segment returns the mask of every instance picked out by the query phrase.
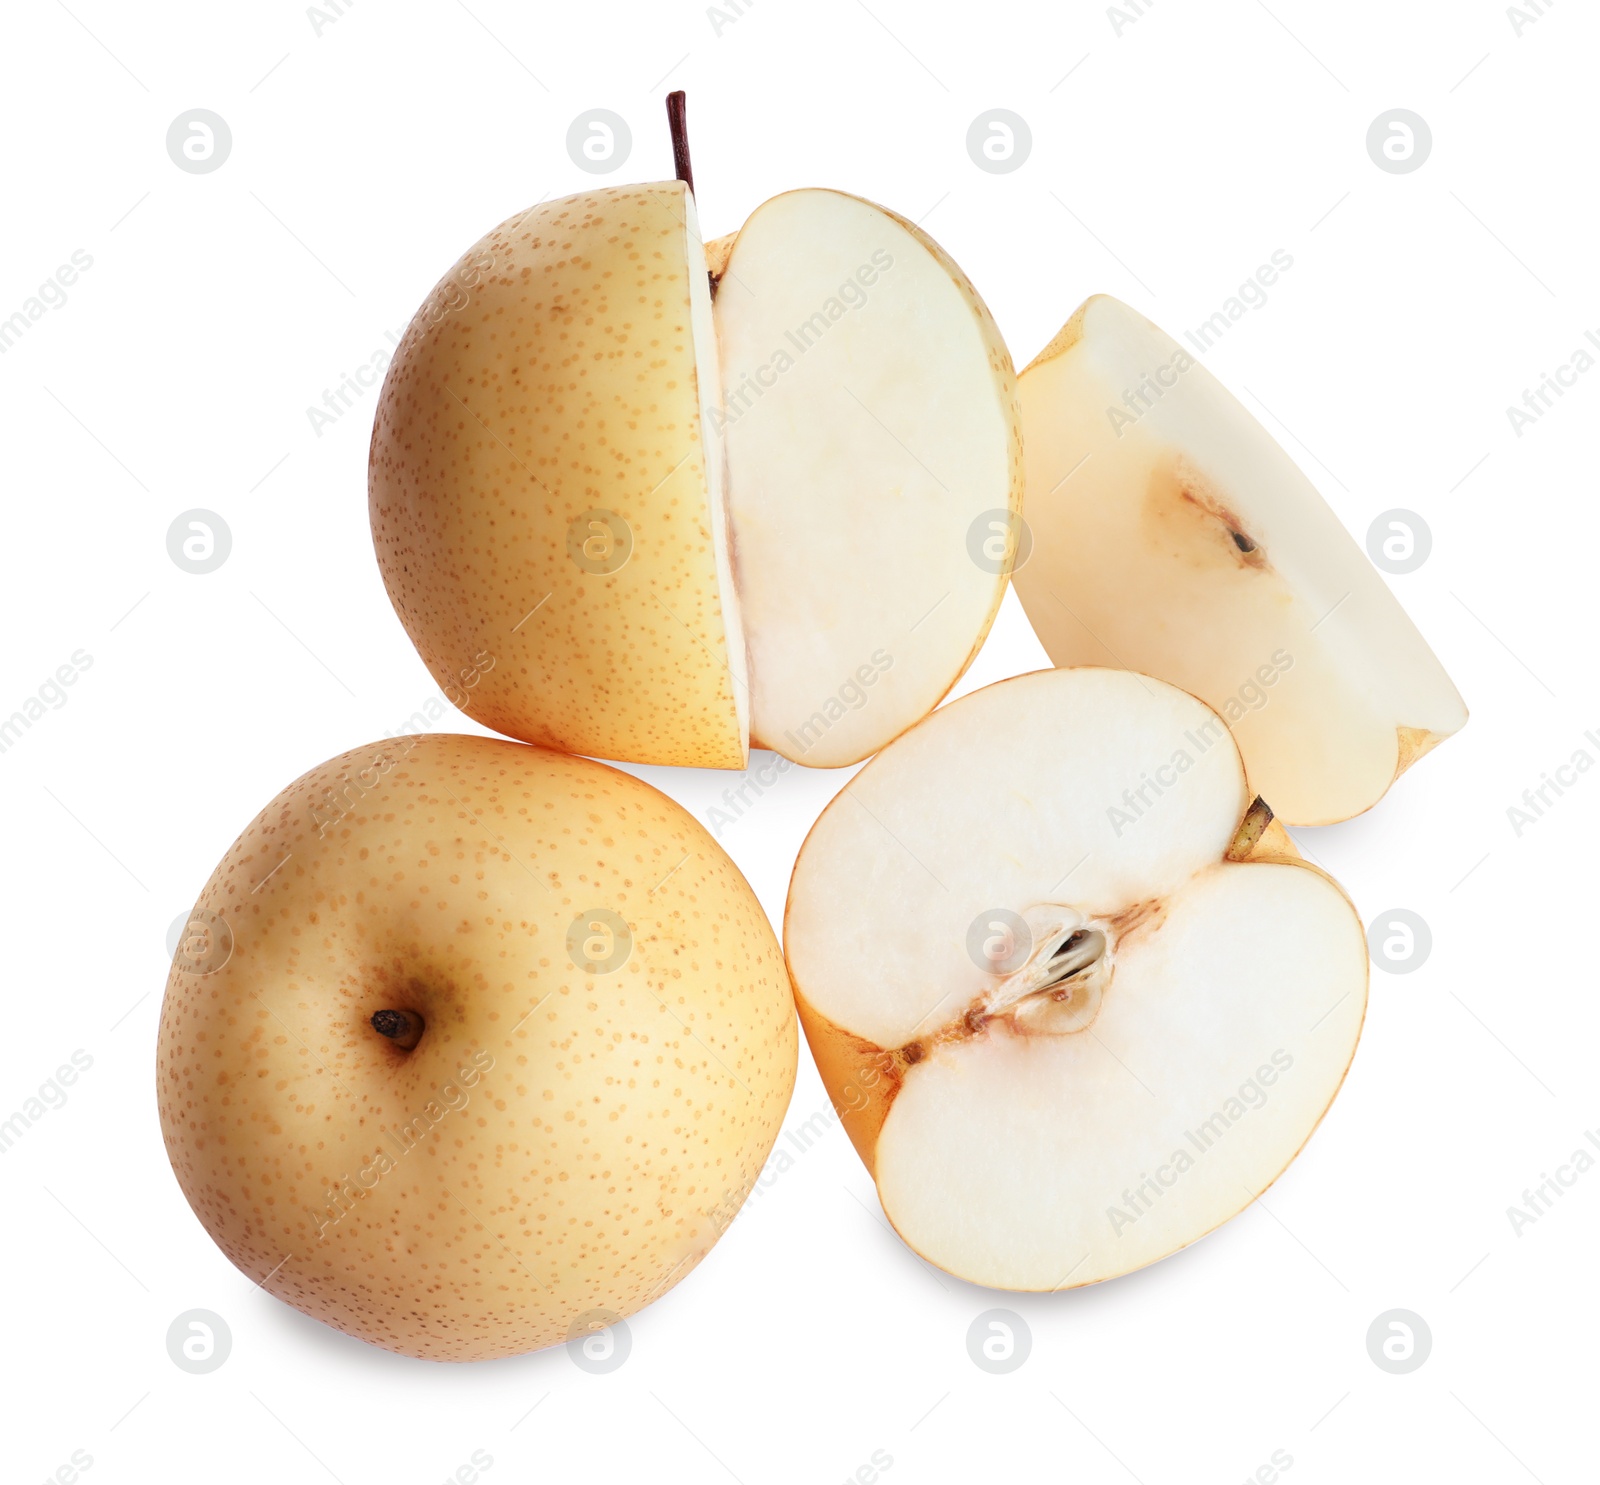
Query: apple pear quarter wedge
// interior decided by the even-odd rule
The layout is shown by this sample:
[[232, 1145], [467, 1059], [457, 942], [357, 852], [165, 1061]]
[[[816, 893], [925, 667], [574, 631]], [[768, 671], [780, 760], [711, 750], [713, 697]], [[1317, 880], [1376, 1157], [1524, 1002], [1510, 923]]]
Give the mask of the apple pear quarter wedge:
[[594, 191], [539, 205], [494, 229], [460, 261], [415, 317], [398, 350], [378, 403], [369, 467], [370, 515], [380, 569], [398, 615], [445, 694], [485, 725], [528, 742], [624, 761], [739, 768], [752, 744], [819, 767], [859, 762], [931, 710], [959, 677], [987, 634], [1010, 574], [982, 545], [1014, 531], [1022, 497], [1022, 459], [1013, 367], [993, 319], [958, 267], [917, 227], [868, 202], [831, 190], [797, 190], [770, 200], [708, 255], [689, 188], [672, 182]]
[[1466, 723], [1467, 711], [1445, 671], [1379, 574], [1302, 472], [1262, 426], [1190, 352], [1127, 306], [1103, 294], [1087, 301], [1020, 377], [1027, 470], [1026, 514], [1033, 554], [1015, 576], [1019, 598], [1054, 665], [1114, 664], [1154, 675], [1194, 693], [1222, 713], [1233, 729], [1254, 785], [1286, 823], [1335, 823], [1372, 807], [1405, 767]]
[[898, 1233], [923, 1257], [963, 1279], [992, 1287], [1043, 1292], [1108, 1279], [1149, 1264], [1200, 1238], [1253, 1201], [1292, 1161], [1330, 1105], [1351, 1062], [1365, 1012], [1368, 960], [1361, 921], [1338, 885], [1304, 861], [1248, 784], [1237, 748], [1220, 717], [1190, 694], [1133, 672], [1087, 668], [1034, 673], [991, 685], [937, 711], [874, 758], [821, 815], [798, 856], [786, 909], [785, 947], [802, 1023], [822, 1077]]

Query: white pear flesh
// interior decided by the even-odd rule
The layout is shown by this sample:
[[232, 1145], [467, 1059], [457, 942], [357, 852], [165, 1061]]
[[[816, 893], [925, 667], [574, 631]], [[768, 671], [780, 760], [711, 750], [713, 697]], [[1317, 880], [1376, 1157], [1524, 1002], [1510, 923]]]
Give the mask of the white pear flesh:
[[1198, 695], [1223, 714], [1236, 735], [1252, 785], [1286, 823], [1335, 823], [1372, 807], [1407, 766], [1466, 722], [1467, 710], [1444, 669], [1377, 571], [1317, 491], [1270, 434], [1187, 349], [1118, 300], [1095, 295], [1020, 376], [1032, 555], [1014, 577], [1023, 606], [1054, 665], [1114, 665], [1155, 675]]
[[1012, 362], [991, 316], [959, 268], [915, 225], [860, 198], [829, 190], [797, 190], [759, 207], [726, 250], [716, 301], [736, 576], [748, 640], [752, 743], [816, 767], [859, 762], [930, 711], [960, 676], [986, 635], [1003, 594], [1007, 573], [969, 550], [969, 533], [987, 512], [1000, 522], [1020, 505], [1022, 465]]
[[[1292, 1161], [1332, 1102], [1353, 1056], [1367, 1003], [1367, 956], [1362, 923], [1338, 885], [1305, 862], [1252, 794], [1237, 749], [1221, 718], [1190, 694], [1128, 671], [1083, 668], [1029, 674], [982, 689], [932, 714], [872, 760], [819, 818], [798, 857], [786, 910], [785, 947], [802, 1021], [820, 1072], [897, 1231], [920, 1255], [961, 1278], [992, 1287], [1043, 1292], [1109, 1279], [1149, 1264], [1190, 1244], [1250, 1204]], [[996, 965], [970, 950], [969, 932], [1004, 934], [1004, 912], [1028, 924], [1015, 961]], [[1073, 933], [1084, 939], [1077, 959], [1055, 951]]]

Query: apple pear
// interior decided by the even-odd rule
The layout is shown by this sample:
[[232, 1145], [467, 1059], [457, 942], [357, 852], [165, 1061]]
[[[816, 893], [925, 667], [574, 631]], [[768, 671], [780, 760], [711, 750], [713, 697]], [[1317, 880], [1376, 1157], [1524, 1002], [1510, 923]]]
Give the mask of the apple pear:
[[494, 228], [458, 262], [417, 313], [398, 348], [378, 401], [369, 463], [369, 511], [379, 566], [397, 615], [445, 694], [487, 727], [538, 745], [625, 761], [739, 769], [754, 745], [818, 767], [857, 763], [932, 709], [962, 674], [991, 626], [1010, 572], [1022, 495], [1022, 459], [1013, 364], [990, 314], [958, 266], [915, 224], [850, 194], [812, 188], [779, 195], [707, 249], [688, 180], [596, 189], [537, 205]]
[[1390, 589], [1314, 487], [1268, 432], [1189, 351], [1118, 300], [1100, 294], [1088, 300], [1019, 378], [1028, 463], [1025, 517], [1033, 539], [1031, 556], [1015, 575], [1016, 591], [1054, 665], [1110, 665], [1147, 673], [1190, 691], [1221, 712], [1234, 730], [1253, 784], [1283, 821], [1299, 825], [1333, 824], [1371, 808], [1407, 767], [1466, 723], [1467, 711], [1452, 682]]
[[281, 792], [239, 836], [202, 890], [168, 981], [158, 1041], [158, 1104], [166, 1148], [182, 1191], [213, 1241], [253, 1282], [309, 1315], [380, 1347], [436, 1361], [492, 1358], [552, 1345], [639, 1309], [690, 1272], [727, 1226], [761, 1170], [792, 1092], [798, 1037], [781, 955], [762, 908], [732, 861], [688, 813], [649, 785], [601, 764], [482, 736], [417, 735], [355, 749], [313, 769]]
[[1113, 1278], [1159, 1260], [1201, 1237], [1251, 1203], [1296, 1156], [1330, 1105], [1352, 1059], [1363, 1019], [1368, 975], [1363, 925], [1338, 885], [1304, 860], [1254, 791], [1228, 727], [1206, 704], [1168, 684], [1127, 671], [1086, 667], [1034, 673], [993, 684], [938, 710], [871, 760], [822, 813], [799, 853], [786, 908], [785, 947], [803, 1026], [823, 1080], [896, 1230], [925, 1259], [972, 1283], [1013, 1290], [1050, 1291]]

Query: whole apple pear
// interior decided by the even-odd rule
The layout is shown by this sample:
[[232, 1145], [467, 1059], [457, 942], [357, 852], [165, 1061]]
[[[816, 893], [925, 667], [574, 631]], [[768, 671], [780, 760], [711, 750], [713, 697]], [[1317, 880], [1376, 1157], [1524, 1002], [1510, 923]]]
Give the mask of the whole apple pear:
[[201, 892], [169, 976], [158, 1039], [158, 1100], [163, 1137], [182, 1191], [229, 1260], [270, 1293], [328, 1324], [389, 1350], [436, 1360], [490, 1359], [552, 1345], [649, 1303], [689, 1272], [725, 1229], [764, 1165], [792, 1091], [798, 1045], [785, 964], [763, 910], [735, 865], [692, 816], [651, 786], [602, 764], [497, 739], [423, 734], [360, 747], [313, 769], [280, 793], [236, 840]]

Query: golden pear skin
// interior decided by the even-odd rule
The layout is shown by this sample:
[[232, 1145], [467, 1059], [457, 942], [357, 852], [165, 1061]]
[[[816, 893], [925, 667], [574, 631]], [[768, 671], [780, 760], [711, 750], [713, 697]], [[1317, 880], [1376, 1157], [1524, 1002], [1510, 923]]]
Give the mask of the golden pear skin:
[[379, 567], [398, 615], [434, 678], [457, 705], [495, 731], [567, 752], [689, 766], [740, 768], [747, 758], [743, 641], [728, 557], [720, 446], [707, 450], [705, 420], [718, 398], [709, 287], [691, 198], [680, 181], [586, 192], [536, 206], [494, 229], [462, 258], [419, 310], [401, 342], [379, 399], [369, 460], [369, 507]]
[[280, 793], [241, 834], [204, 887], [169, 978], [158, 1039], [158, 1100], [163, 1137], [181, 1188], [202, 1224], [236, 1267], [286, 1303], [370, 1343], [415, 1357], [463, 1361], [513, 1355], [564, 1341], [596, 1310], [626, 1316], [667, 1291], [709, 1251], [755, 1181], [776, 1136], [793, 1087], [798, 1041], [785, 966], [766, 916], [738, 869], [691, 815], [647, 784], [604, 765], [496, 739], [426, 734], [360, 747], [315, 768]]

